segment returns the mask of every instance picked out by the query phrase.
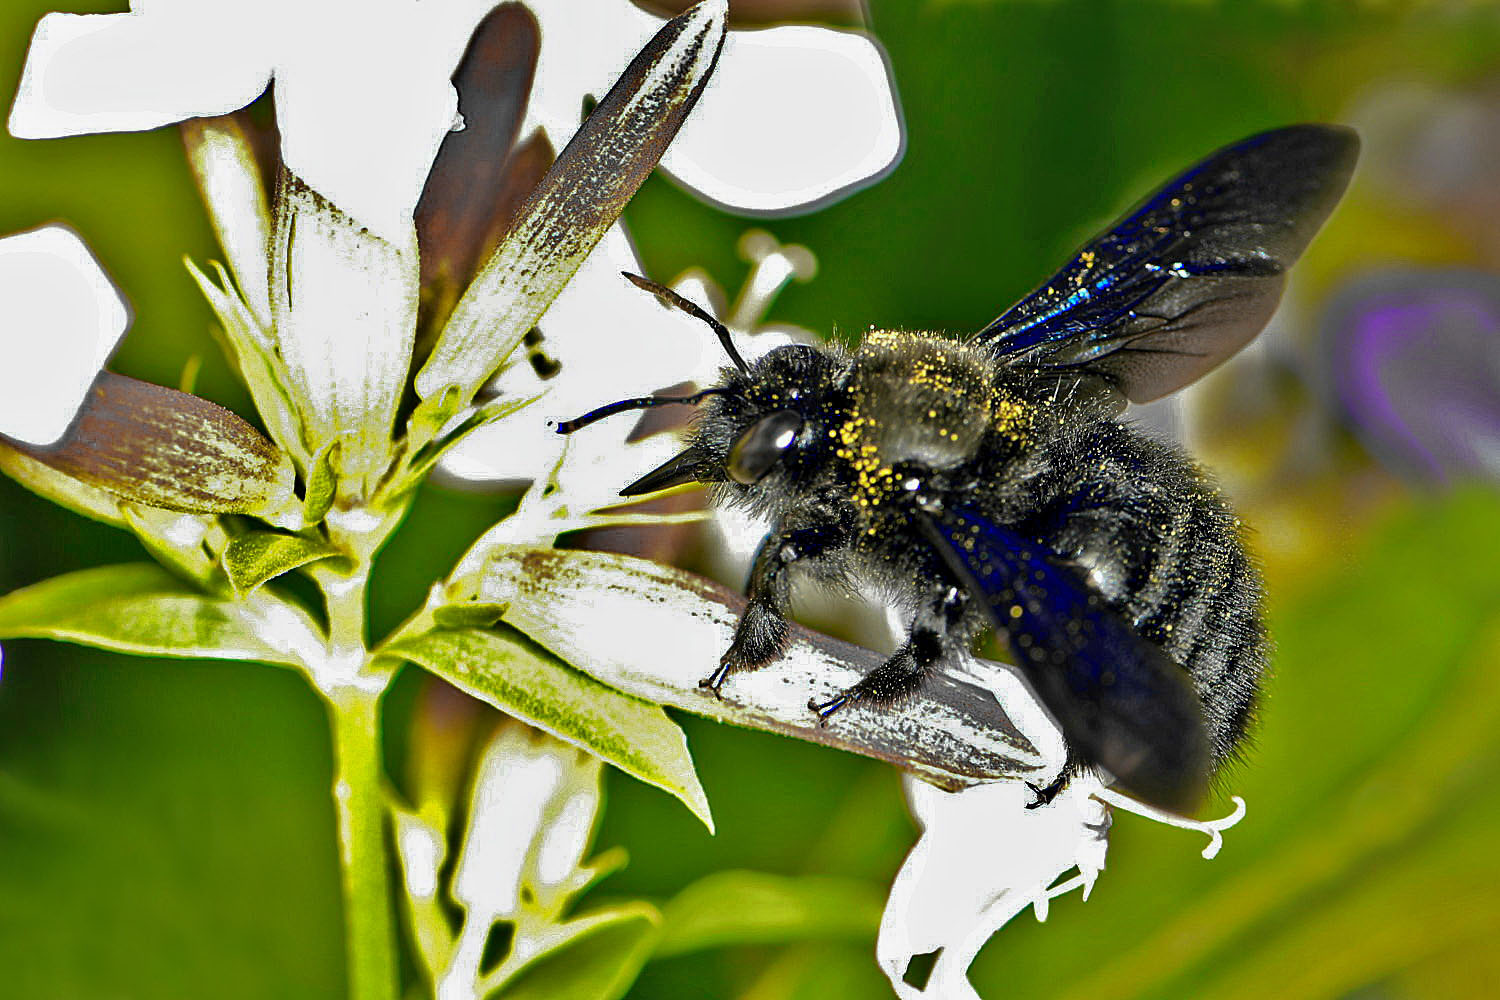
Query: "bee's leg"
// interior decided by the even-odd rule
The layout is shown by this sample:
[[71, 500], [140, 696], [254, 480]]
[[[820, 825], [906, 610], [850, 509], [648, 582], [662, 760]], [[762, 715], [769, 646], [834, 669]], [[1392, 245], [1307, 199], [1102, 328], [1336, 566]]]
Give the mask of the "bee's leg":
[[748, 587], [749, 601], [738, 622], [733, 642], [712, 674], [700, 681], [700, 686], [717, 692], [731, 673], [759, 668], [774, 660], [784, 648], [789, 632], [786, 616], [790, 593], [789, 568], [798, 561], [824, 555], [848, 543], [849, 527], [833, 511], [815, 504], [804, 511], [796, 525], [782, 525], [765, 537], [755, 555]]
[[1068, 747], [1065, 762], [1057, 777], [1044, 787], [1027, 782], [1035, 796], [1034, 800], [1026, 805], [1026, 809], [1035, 809], [1047, 806], [1066, 788], [1070, 781], [1080, 773], [1083, 765], [1074, 754], [1072, 747]]
[[967, 646], [969, 635], [956, 627], [963, 618], [968, 602], [967, 591], [943, 584], [922, 607], [910, 626], [907, 640], [889, 659], [852, 686], [825, 702], [809, 701], [809, 708], [825, 721], [834, 713], [849, 704], [862, 701], [885, 705], [893, 704], [915, 693], [936, 663], [957, 653]]

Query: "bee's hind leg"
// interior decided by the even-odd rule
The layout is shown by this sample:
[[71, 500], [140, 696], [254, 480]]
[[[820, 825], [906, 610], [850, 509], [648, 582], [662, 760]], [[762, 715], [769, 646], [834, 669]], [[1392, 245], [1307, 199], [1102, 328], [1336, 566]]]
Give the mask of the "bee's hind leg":
[[967, 645], [968, 636], [955, 628], [962, 619], [967, 603], [967, 594], [959, 588], [944, 585], [925, 602], [910, 626], [907, 639], [890, 658], [858, 682], [827, 701], [809, 700], [809, 708], [824, 722], [837, 711], [856, 701], [889, 706], [914, 695], [937, 663], [956, 654]]

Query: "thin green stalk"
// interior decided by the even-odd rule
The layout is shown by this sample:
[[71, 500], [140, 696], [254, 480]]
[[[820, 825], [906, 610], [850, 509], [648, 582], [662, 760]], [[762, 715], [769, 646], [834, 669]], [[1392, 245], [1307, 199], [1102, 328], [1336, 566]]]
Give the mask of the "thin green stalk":
[[395, 927], [392, 909], [392, 888], [386, 838], [379, 703], [382, 692], [350, 685], [335, 693], [329, 700], [334, 749], [333, 795], [337, 814], [350, 998], [354, 1000], [395, 1000], [397, 993], [397, 964]]
[[354, 569], [346, 573], [314, 574], [326, 599], [329, 624], [328, 669], [318, 685], [328, 703], [334, 750], [333, 798], [337, 815], [349, 993], [352, 1000], [396, 1000], [399, 984], [389, 845], [387, 837], [380, 704], [390, 674], [370, 671], [365, 637], [368, 560], [356, 557]]

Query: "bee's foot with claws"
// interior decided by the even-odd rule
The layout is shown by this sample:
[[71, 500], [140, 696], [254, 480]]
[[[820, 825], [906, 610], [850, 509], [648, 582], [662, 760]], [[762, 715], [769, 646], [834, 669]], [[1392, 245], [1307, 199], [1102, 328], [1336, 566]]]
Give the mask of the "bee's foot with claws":
[[712, 691], [715, 697], [722, 700], [721, 688], [728, 678], [734, 666], [726, 658], [709, 676], [701, 679], [698, 683], [698, 688]]
[[842, 693], [831, 699], [820, 703], [814, 699], [809, 699], [808, 708], [817, 715], [820, 726], [826, 726], [830, 717], [851, 702], [850, 696], [846, 693]]
[[1071, 767], [1065, 767], [1060, 775], [1045, 787], [1030, 782], [1026, 783], [1028, 787], [1035, 795], [1035, 799], [1026, 805], [1027, 810], [1031, 810], [1048, 806], [1067, 785], [1072, 775]]

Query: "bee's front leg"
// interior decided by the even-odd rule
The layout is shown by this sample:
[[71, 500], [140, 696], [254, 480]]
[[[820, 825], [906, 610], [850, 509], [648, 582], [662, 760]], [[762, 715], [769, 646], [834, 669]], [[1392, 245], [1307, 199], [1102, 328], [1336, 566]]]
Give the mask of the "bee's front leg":
[[967, 591], [942, 582], [929, 595], [911, 624], [906, 641], [889, 659], [855, 684], [825, 702], [809, 701], [809, 707], [824, 723], [834, 713], [851, 703], [862, 701], [883, 705], [894, 704], [914, 694], [937, 663], [967, 648], [970, 633], [959, 627], [969, 602]]
[[761, 667], [777, 658], [785, 647], [789, 633], [787, 615], [790, 593], [790, 568], [800, 561], [825, 556], [848, 545], [851, 536], [847, 518], [839, 516], [838, 510], [812, 504], [796, 516], [781, 523], [763, 539], [755, 555], [747, 589], [749, 601], [738, 622], [733, 641], [713, 673], [698, 683], [716, 694], [730, 674]]

